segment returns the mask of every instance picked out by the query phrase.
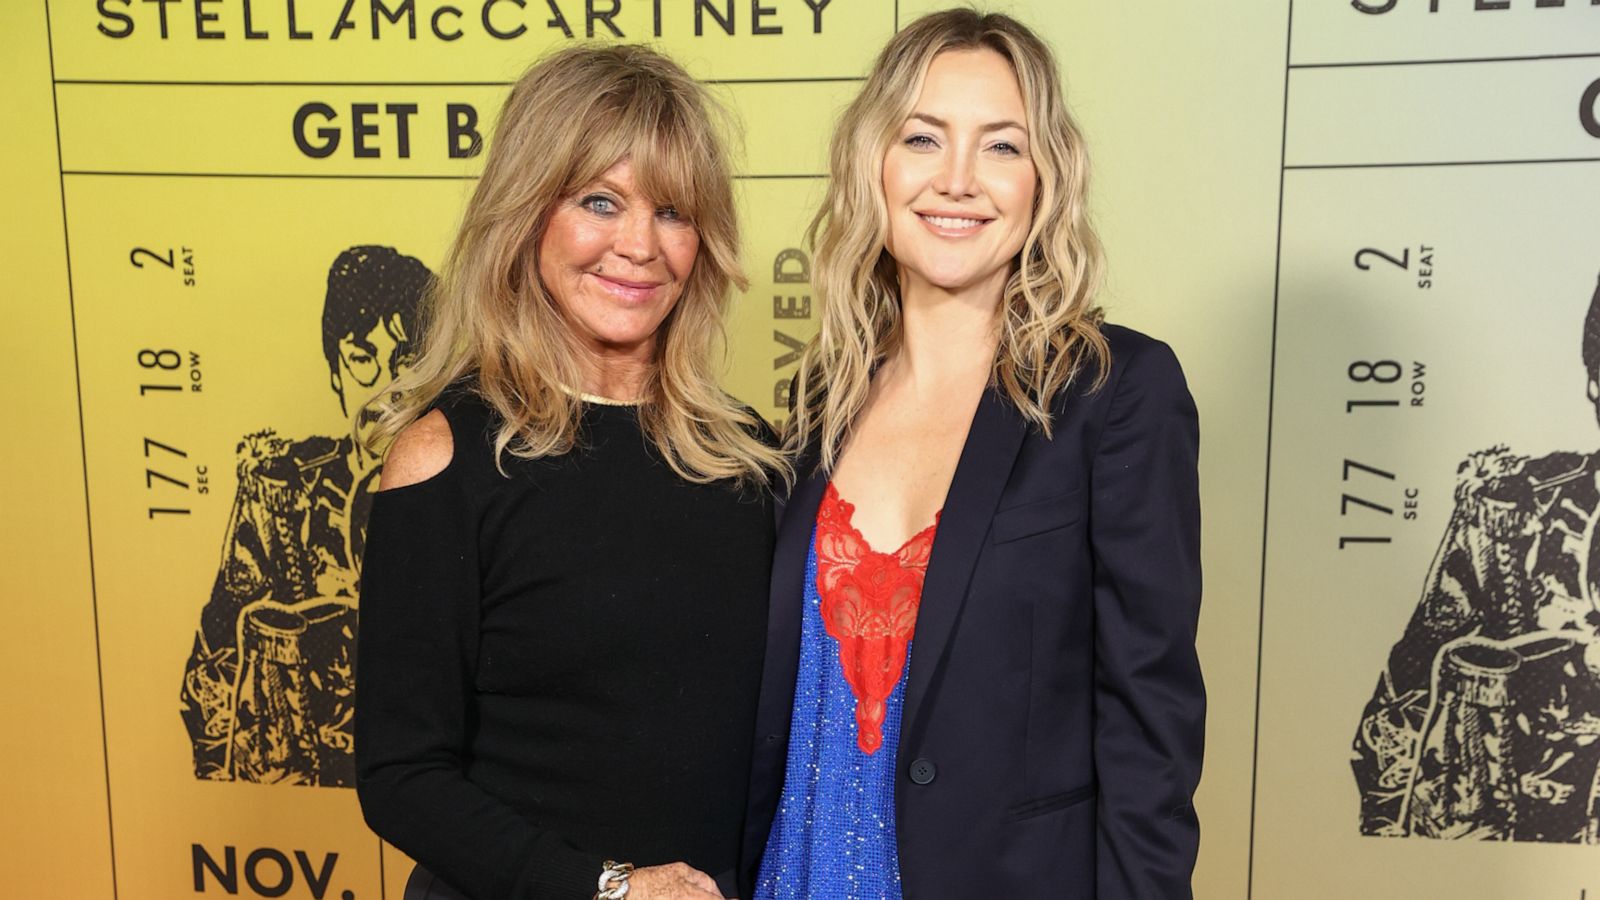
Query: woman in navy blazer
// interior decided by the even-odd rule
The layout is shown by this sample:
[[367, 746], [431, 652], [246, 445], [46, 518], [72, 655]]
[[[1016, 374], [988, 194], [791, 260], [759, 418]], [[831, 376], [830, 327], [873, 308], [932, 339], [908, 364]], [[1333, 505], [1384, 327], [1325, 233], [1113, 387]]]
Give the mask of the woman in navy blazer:
[[758, 899], [1038, 897], [1071, 900], [1177, 900], [1188, 897], [1199, 835], [1191, 799], [1200, 774], [1205, 700], [1194, 642], [1200, 595], [1197, 414], [1176, 358], [1164, 343], [1103, 321], [1094, 300], [1102, 261], [1083, 209], [1088, 165], [1046, 45], [1012, 18], [954, 9], [915, 21], [890, 42], [833, 136], [830, 191], [812, 229], [823, 326], [802, 360], [788, 434], [801, 474], [779, 522], [741, 895]]

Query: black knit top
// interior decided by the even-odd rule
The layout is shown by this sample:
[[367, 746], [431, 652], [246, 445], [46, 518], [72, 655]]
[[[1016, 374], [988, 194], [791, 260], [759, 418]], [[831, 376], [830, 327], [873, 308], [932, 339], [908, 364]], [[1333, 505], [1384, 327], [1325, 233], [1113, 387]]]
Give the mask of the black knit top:
[[696, 486], [677, 477], [642, 436], [635, 407], [585, 404], [581, 448], [558, 458], [530, 461], [504, 455], [505, 477], [494, 466], [490, 407], [467, 391], [452, 391], [440, 402], [454, 437], [453, 459], [440, 474], [417, 484], [381, 491], [373, 501], [363, 572], [358, 659], [356, 742], [359, 796], [366, 821], [379, 835], [475, 900], [575, 900], [592, 896], [605, 858], [647, 866], [682, 860], [731, 886], [741, 839], [754, 717], [764, 649], [769, 568], [773, 542], [771, 501], [766, 491], [723, 483]]

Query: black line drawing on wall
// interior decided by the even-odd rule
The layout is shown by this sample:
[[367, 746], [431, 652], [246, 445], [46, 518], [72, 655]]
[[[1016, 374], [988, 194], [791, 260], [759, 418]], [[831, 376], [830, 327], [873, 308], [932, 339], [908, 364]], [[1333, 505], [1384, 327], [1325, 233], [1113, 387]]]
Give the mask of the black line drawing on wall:
[[[181, 712], [191, 745], [197, 779], [328, 786], [354, 786], [352, 723], [360, 559], [380, 460], [361, 447], [353, 434], [288, 439], [270, 428], [244, 436], [238, 446], [238, 487], [223, 540], [221, 559], [209, 600], [203, 608], [181, 684]], [[350, 416], [409, 365], [414, 355], [419, 302], [432, 276], [424, 264], [389, 247], [365, 245], [341, 251], [328, 272], [321, 331], [330, 387], [345, 421], [359, 433], [371, 423]]]
[[[1560, 452], [1532, 459], [1498, 446], [1470, 454], [1457, 470], [1453, 513], [1425, 581], [1423, 595], [1387, 663], [1355, 734], [1352, 764], [1360, 795], [1360, 831], [1369, 835], [1600, 844], [1600, 540], [1600, 452]], [[1597, 287], [1584, 323], [1582, 351], [1590, 398], [1600, 423], [1600, 292]]]

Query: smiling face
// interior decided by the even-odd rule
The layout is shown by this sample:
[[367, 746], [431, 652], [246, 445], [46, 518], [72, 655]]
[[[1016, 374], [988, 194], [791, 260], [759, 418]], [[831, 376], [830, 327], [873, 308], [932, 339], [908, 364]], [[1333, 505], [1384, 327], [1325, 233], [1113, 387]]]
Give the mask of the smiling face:
[[642, 195], [636, 187], [630, 163], [625, 160], [611, 167], [593, 182], [557, 202], [538, 244], [538, 275], [580, 344], [602, 360], [620, 357], [638, 361], [652, 359], [657, 330], [677, 302], [692, 271], [699, 247], [698, 231], [674, 211]]
[[1038, 178], [1030, 156], [1026, 110], [1016, 76], [1006, 59], [991, 49], [944, 50], [931, 61], [915, 105], [884, 158], [883, 185], [889, 220], [887, 248], [898, 264], [903, 292], [930, 285], [951, 293], [992, 289], [996, 300], [1030, 228]]

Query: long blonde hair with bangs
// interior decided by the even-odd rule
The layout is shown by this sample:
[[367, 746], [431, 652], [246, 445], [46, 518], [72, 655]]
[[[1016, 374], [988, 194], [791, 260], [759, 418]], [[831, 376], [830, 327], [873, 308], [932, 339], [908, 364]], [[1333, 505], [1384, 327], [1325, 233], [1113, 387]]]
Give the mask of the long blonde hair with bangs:
[[514, 85], [501, 111], [484, 166], [444, 265], [424, 300], [422, 351], [414, 368], [370, 404], [377, 421], [370, 444], [381, 447], [422, 414], [449, 385], [470, 375], [474, 390], [499, 414], [494, 453], [534, 459], [567, 453], [578, 443], [582, 399], [572, 391], [588, 381], [583, 352], [538, 274], [538, 244], [555, 205], [621, 161], [629, 160], [639, 189], [655, 203], [673, 208], [699, 232], [699, 250], [684, 290], [657, 333], [654, 364], [643, 388], [639, 413], [642, 430], [677, 474], [696, 483], [730, 478], [761, 485], [790, 471], [784, 455], [761, 440], [759, 419], [718, 386], [729, 291], [748, 285], [739, 265], [738, 229], [728, 154], [719, 136], [730, 124], [702, 86], [671, 60], [642, 46], [566, 48], [532, 65]]
[[825, 199], [808, 232], [815, 254], [812, 287], [822, 306], [819, 333], [803, 353], [797, 377], [795, 411], [786, 428], [785, 447], [793, 453], [815, 447], [824, 471], [834, 468], [856, 415], [866, 403], [873, 371], [897, 346], [900, 339], [900, 298], [896, 262], [887, 252], [888, 218], [882, 180], [885, 153], [914, 107], [931, 60], [945, 50], [987, 48], [1007, 59], [1017, 77], [1027, 113], [1032, 158], [1039, 180], [1031, 226], [1003, 290], [998, 326], [1001, 334], [991, 380], [1033, 425], [1050, 435], [1052, 399], [1069, 383], [1088, 375], [1093, 390], [1104, 384], [1110, 362], [1110, 350], [1100, 330], [1102, 314], [1095, 302], [1104, 271], [1101, 247], [1086, 215], [1088, 160], [1084, 141], [1064, 102], [1053, 54], [1030, 29], [1008, 16], [961, 8], [930, 14], [907, 25], [883, 49], [861, 91], [838, 122], [830, 146], [830, 180]]

